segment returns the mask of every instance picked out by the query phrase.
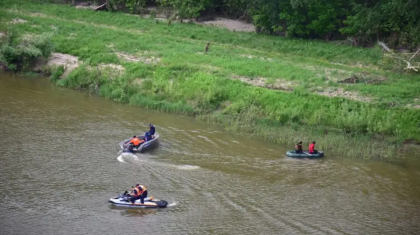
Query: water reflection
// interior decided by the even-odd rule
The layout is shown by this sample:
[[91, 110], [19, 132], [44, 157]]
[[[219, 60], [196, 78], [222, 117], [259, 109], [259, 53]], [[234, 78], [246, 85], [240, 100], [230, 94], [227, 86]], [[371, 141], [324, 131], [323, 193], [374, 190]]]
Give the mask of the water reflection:
[[118, 207], [114, 205], [110, 205], [110, 208], [113, 210], [118, 210], [120, 213], [120, 215], [128, 217], [142, 217], [148, 215], [152, 215], [158, 213], [159, 210], [163, 210], [161, 209], [142, 208], [131, 209]]
[[[284, 156], [289, 147], [280, 146], [223, 131], [220, 127], [198, 121], [192, 118], [172, 115], [120, 104], [101, 98], [51, 85], [47, 80], [11, 78], [0, 75], [0, 212], [0, 226], [2, 234], [102, 234], [117, 233], [138, 234], [141, 227], [141, 232], [151, 234], [404, 234], [417, 234], [420, 229], [420, 176], [419, 157], [413, 157], [390, 163], [382, 161], [368, 161], [360, 159], [344, 159], [339, 156], [327, 156], [321, 159], [291, 159]], [[149, 195], [167, 201], [172, 205], [164, 209], [129, 209], [112, 206], [107, 200], [139, 182], [148, 187]], [[161, 136], [158, 147], [143, 154], [122, 154], [118, 143], [129, 136], [146, 130], [148, 122], [155, 124]]]

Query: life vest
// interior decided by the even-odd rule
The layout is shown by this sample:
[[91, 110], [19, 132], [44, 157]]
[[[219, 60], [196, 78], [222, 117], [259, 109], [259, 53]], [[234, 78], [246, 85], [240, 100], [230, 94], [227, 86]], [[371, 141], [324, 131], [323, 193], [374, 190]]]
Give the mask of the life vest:
[[141, 196], [142, 192], [141, 190], [136, 187], [137, 188], [133, 189], [132, 194], [133, 196], [137, 197]]
[[140, 190], [141, 194], [140, 195], [145, 191], [148, 189], [144, 186], [143, 185], [139, 185], [138, 188]]
[[134, 145], [136, 146], [140, 144], [140, 139], [136, 137], [137, 138], [133, 138], [130, 142]]
[[138, 188], [134, 187], [136, 188], [133, 188], [132, 192], [131, 190], [131, 195], [134, 196], [138, 196], [138, 192], [139, 192]]

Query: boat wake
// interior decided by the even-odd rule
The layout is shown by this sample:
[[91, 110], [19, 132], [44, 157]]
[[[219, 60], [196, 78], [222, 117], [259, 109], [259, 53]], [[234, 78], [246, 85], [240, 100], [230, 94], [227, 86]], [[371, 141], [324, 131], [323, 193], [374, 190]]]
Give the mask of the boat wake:
[[135, 160], [138, 160], [138, 158], [135, 154], [129, 153], [123, 153], [117, 157], [118, 162], [129, 163]]
[[167, 207], [172, 207], [177, 205], [178, 204], [174, 202], [169, 204], [168, 203]]
[[179, 165], [175, 167], [181, 170], [195, 170], [200, 168], [199, 166], [191, 165]]

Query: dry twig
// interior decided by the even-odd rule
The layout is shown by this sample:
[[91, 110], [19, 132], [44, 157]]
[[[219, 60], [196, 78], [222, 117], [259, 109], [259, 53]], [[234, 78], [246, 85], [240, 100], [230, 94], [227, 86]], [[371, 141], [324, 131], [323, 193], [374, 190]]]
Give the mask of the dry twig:
[[403, 69], [406, 69], [404, 70], [411, 69], [415, 71], [418, 72], [418, 70], [420, 66], [413, 66], [411, 61], [420, 51], [420, 49], [416, 52], [407, 60], [400, 55], [397, 54], [392, 51], [385, 43], [378, 41], [378, 44], [386, 51], [391, 54], [385, 55], [399, 60], [400, 60], [404, 61], [407, 65], [407, 67]]

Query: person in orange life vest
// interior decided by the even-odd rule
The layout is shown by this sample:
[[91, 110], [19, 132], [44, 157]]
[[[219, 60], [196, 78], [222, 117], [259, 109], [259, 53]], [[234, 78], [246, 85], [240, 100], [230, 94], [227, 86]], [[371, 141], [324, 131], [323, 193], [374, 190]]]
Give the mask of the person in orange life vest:
[[136, 184], [136, 188], [140, 191], [140, 196], [139, 198], [141, 199], [141, 203], [144, 204], [144, 199], [147, 198], [147, 193], [148, 195], [147, 189], [146, 187], [142, 185]]
[[139, 139], [137, 136], [133, 136], [133, 137], [129, 142], [129, 148], [132, 149], [132, 147], [137, 147], [141, 145], [141, 144], [145, 142], [143, 139]]
[[131, 202], [132, 203], [136, 202], [134, 201], [140, 198], [141, 197], [141, 193], [140, 190], [136, 187], [132, 187], [132, 190], [130, 194], [130, 199], [129, 199]]
[[315, 150], [315, 146], [316, 142], [314, 140], [309, 146], [309, 153], [312, 154], [317, 152], [317, 150]]
[[302, 146], [302, 141], [301, 141], [295, 145], [295, 152], [297, 153], [301, 153], [303, 151]]

